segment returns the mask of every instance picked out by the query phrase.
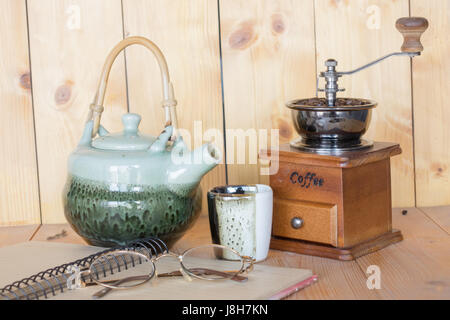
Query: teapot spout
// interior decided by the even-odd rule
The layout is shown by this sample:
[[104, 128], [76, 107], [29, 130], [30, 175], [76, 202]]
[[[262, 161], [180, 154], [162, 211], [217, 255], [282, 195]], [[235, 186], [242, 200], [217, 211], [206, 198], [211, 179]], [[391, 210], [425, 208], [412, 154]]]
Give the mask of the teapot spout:
[[183, 142], [175, 145], [172, 154], [172, 163], [171, 163], [168, 177], [169, 182], [178, 183], [195, 183], [200, 181], [203, 176], [211, 170], [218, 164], [219, 164], [222, 158], [222, 154], [218, 147], [211, 143], [205, 144], [191, 152], [186, 149]]

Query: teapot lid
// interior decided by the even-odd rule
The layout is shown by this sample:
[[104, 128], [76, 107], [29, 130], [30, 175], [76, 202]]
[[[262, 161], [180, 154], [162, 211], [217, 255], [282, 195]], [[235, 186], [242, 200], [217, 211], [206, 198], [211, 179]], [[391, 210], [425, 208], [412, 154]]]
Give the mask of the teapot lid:
[[141, 120], [141, 115], [130, 113], [128, 113], [122, 116], [122, 122], [124, 126], [123, 132], [103, 135], [92, 141], [92, 145], [94, 148], [106, 150], [127, 151], [134, 151], [147, 150], [153, 143], [155, 141], [154, 137], [144, 135], [138, 132], [138, 127]]

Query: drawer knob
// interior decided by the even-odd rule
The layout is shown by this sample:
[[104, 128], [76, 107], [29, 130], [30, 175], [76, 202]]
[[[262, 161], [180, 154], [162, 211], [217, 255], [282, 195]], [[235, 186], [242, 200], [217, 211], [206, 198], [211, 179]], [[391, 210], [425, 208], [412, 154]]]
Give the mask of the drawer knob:
[[302, 219], [298, 217], [293, 217], [291, 221], [291, 225], [294, 229], [298, 229], [302, 227], [303, 225], [303, 219]]

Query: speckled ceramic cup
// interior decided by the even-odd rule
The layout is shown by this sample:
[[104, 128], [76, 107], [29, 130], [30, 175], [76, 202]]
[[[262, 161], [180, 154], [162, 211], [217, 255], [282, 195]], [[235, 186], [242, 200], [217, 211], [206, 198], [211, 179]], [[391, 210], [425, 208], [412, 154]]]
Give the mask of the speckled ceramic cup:
[[225, 245], [234, 249], [242, 255], [250, 256], [259, 261], [266, 259], [269, 248], [272, 224], [273, 194], [272, 190], [269, 186], [260, 184], [254, 185], [233, 185], [216, 187], [209, 191], [207, 195], [210, 226], [211, 234], [213, 243], [218, 244]]

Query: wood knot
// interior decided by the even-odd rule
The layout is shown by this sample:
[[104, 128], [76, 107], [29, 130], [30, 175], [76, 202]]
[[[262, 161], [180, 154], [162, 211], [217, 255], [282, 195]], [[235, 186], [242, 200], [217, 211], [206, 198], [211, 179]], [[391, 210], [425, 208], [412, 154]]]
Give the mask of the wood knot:
[[285, 23], [281, 14], [274, 14], [271, 19], [272, 21], [272, 30], [277, 34], [281, 34], [285, 31], [286, 25], [285, 27]]
[[60, 86], [56, 90], [54, 98], [57, 105], [61, 105], [67, 103], [69, 100], [71, 96], [71, 88], [69, 85], [65, 84]]
[[444, 177], [445, 174], [447, 170], [447, 166], [444, 164], [436, 163], [436, 162], [431, 164], [431, 169], [435, 174], [435, 176], [440, 177]]
[[282, 138], [289, 139], [292, 137], [293, 133], [292, 127], [291, 126], [288, 122], [281, 118], [276, 119], [277, 125], [276, 127], [279, 129], [279, 133]]
[[31, 77], [29, 72], [27, 72], [21, 75], [19, 80], [20, 86], [24, 89], [28, 90], [31, 89]]
[[242, 50], [247, 48], [256, 40], [256, 36], [254, 30], [254, 23], [248, 21], [240, 24], [239, 28], [230, 35], [229, 40], [229, 46], [233, 49], [238, 49]]

